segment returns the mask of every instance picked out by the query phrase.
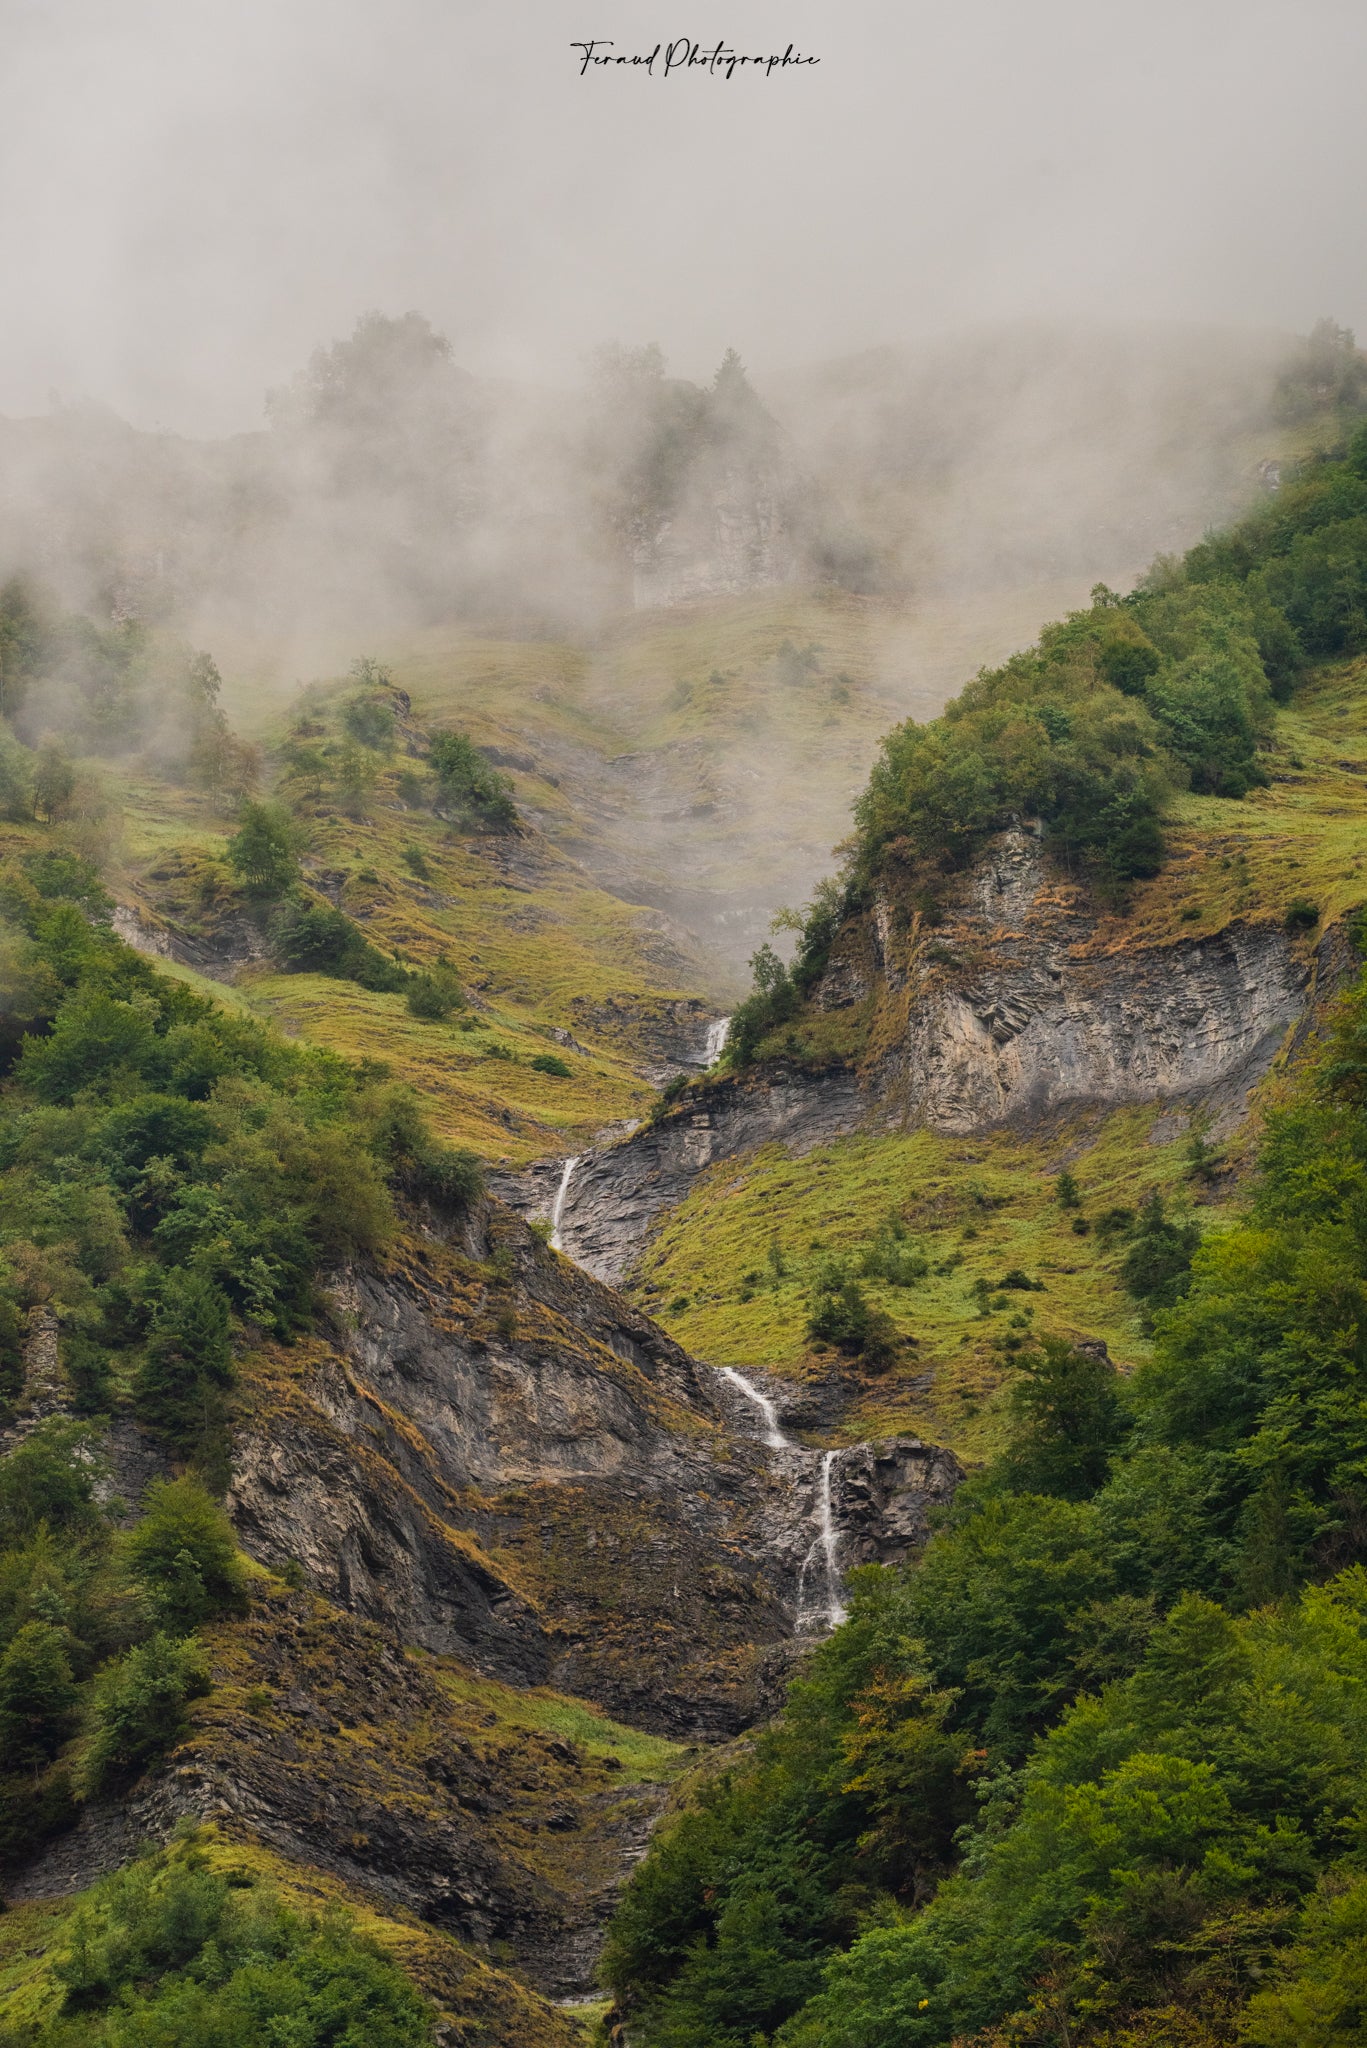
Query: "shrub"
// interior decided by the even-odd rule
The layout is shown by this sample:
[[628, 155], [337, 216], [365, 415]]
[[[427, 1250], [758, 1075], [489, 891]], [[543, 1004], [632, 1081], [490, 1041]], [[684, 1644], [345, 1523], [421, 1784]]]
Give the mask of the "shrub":
[[407, 986], [405, 971], [370, 943], [353, 920], [340, 910], [324, 904], [291, 903], [283, 907], [272, 925], [272, 939], [283, 964], [293, 971], [318, 973], [349, 980], [378, 992], [392, 992]]
[[817, 1276], [811, 1297], [807, 1331], [809, 1337], [832, 1345], [848, 1354], [861, 1356], [868, 1365], [881, 1368], [891, 1363], [896, 1353], [896, 1329], [888, 1315], [869, 1304], [856, 1279], [833, 1263]]
[[393, 751], [396, 738], [396, 718], [391, 705], [376, 697], [359, 695], [345, 706], [342, 715], [343, 727], [348, 736], [362, 746], [373, 751], [388, 753]]
[[504, 832], [514, 830], [518, 821], [510, 783], [490, 767], [464, 732], [446, 732], [433, 738], [428, 758], [438, 780], [437, 808], [456, 823], [472, 829]]
[[414, 1016], [431, 1021], [443, 1021], [453, 1010], [464, 1006], [464, 995], [454, 975], [449, 969], [439, 966], [435, 971], [410, 974], [405, 989], [407, 1007]]
[[562, 1078], [570, 1078], [573, 1070], [560, 1056], [549, 1053], [536, 1054], [529, 1062], [531, 1070]]
[[1318, 908], [1305, 897], [1297, 897], [1291, 901], [1285, 912], [1283, 922], [1286, 929], [1292, 932], [1302, 932], [1311, 930], [1319, 923], [1320, 915]]
[[319, 1920], [289, 1911], [269, 1888], [239, 1870], [221, 1874], [208, 1869], [192, 1844], [141, 1858], [91, 1890], [76, 1911], [53, 1971], [65, 1994], [62, 2015], [32, 2037], [32, 2048], [165, 2048], [174, 2043], [204, 2043], [206, 2048], [258, 2048], [267, 2041], [295, 2048], [426, 2048], [433, 2038], [430, 2008], [400, 1969], [359, 1936], [346, 1916], [336, 1911]]

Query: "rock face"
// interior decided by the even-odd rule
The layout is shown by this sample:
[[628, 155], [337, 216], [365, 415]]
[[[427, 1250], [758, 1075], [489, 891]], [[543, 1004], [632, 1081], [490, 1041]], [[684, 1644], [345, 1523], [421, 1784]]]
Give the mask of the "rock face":
[[[636, 1131], [606, 1148], [586, 1154], [574, 1168], [558, 1217], [560, 1242], [571, 1257], [596, 1278], [615, 1284], [629, 1271], [657, 1218], [684, 1198], [696, 1178], [712, 1164], [777, 1140], [803, 1151], [860, 1127], [869, 1110], [854, 1072], [839, 1066], [820, 1072], [776, 1067], [744, 1085], [725, 1079], [688, 1098], [687, 1108]], [[555, 1179], [535, 1170], [500, 1183], [500, 1192], [526, 1213], [549, 1215]]]
[[[1264, 1071], [1302, 1007], [1308, 972], [1282, 929], [1234, 923], [1218, 933], [1150, 949], [1096, 950], [1094, 920], [1051, 885], [1037, 840], [1025, 831], [1004, 833], [957, 894], [951, 931], [910, 945], [899, 962], [890, 940], [886, 912], [868, 931], [879, 977], [910, 998], [906, 1030], [877, 1075], [879, 1094], [897, 1101], [903, 1118], [950, 1132], [970, 1132], [1009, 1120], [1033, 1118], [1070, 1105], [1240, 1094]], [[859, 967], [847, 956], [822, 992], [828, 1006], [859, 989]]]
[[[277, 1569], [293, 1566], [329, 1601], [433, 1652], [454, 1655], [511, 1684], [547, 1684], [600, 1701], [623, 1718], [673, 1734], [733, 1734], [773, 1706], [791, 1655], [802, 1557], [812, 1544], [816, 1453], [795, 1447], [776, 1454], [758, 1441], [721, 1375], [690, 1357], [614, 1293], [554, 1254], [493, 1202], [448, 1242], [437, 1226], [413, 1233], [389, 1262], [335, 1275], [332, 1338], [262, 1352], [249, 1368], [250, 1405], [238, 1428], [230, 1509], [245, 1547]], [[879, 1476], [835, 1486], [835, 1518], [858, 1557], [899, 1555], [924, 1532], [926, 1510], [959, 1475], [953, 1460], [919, 1446]]]

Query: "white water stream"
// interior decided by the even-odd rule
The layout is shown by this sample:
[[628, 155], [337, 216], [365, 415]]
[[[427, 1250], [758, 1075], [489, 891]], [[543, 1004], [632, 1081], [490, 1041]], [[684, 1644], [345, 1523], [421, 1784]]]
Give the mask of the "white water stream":
[[[800, 1635], [820, 1626], [833, 1630], [846, 1619], [839, 1562], [839, 1540], [833, 1518], [832, 1475], [837, 1453], [831, 1449], [819, 1454], [814, 1512], [816, 1532], [799, 1571], [796, 1627]], [[781, 1428], [776, 1404], [734, 1368], [720, 1366], [717, 1371], [757, 1410], [762, 1422], [762, 1441], [770, 1450], [807, 1455]], [[550, 1247], [562, 1252], [561, 1225], [570, 1184], [581, 1156], [566, 1158], [551, 1212]], [[715, 1059], [724, 1044], [729, 1019], [721, 1019], [708, 1028], [708, 1060]]]
[[706, 1065], [710, 1067], [720, 1056], [726, 1043], [731, 1022], [730, 1015], [713, 1021], [708, 1027], [705, 1044]]
[[[816, 1534], [799, 1570], [797, 1628], [800, 1635], [819, 1623], [834, 1631], [848, 1616], [841, 1597], [842, 1586], [838, 1554], [838, 1535], [834, 1525], [832, 1499], [832, 1474], [837, 1453], [832, 1449], [821, 1453], [817, 1477], [815, 1514]], [[757, 1408], [764, 1422], [764, 1443], [773, 1450], [801, 1450], [780, 1428], [776, 1405], [735, 1369], [721, 1366], [717, 1370]]]
[[551, 1225], [550, 1246], [557, 1251], [563, 1251], [560, 1235], [560, 1226], [569, 1185], [574, 1171], [579, 1162], [579, 1157], [566, 1158], [550, 1217]]
[[719, 1372], [759, 1409], [765, 1425], [764, 1442], [771, 1449], [792, 1449], [796, 1448], [780, 1427], [775, 1403], [766, 1397], [738, 1372], [728, 1367], [719, 1367]]
[[[802, 1629], [804, 1617], [822, 1617], [832, 1630], [840, 1626], [848, 1616], [841, 1597], [841, 1579], [838, 1564], [838, 1540], [833, 1521], [831, 1476], [837, 1452], [828, 1450], [822, 1454], [819, 1473], [816, 1516], [817, 1534], [804, 1562], [799, 1583], [798, 1628]], [[809, 1574], [818, 1563], [821, 1568], [823, 1602], [807, 1604], [805, 1597]]]

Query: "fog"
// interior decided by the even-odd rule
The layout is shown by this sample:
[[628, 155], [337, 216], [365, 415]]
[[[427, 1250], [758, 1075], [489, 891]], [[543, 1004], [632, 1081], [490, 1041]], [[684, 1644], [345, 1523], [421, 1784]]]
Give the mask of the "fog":
[[[880, 734], [901, 715], [930, 716], [979, 664], [1001, 659], [1101, 579], [1118, 588], [1273, 488], [1286, 453], [1334, 438], [1367, 394], [1363, 244], [1367, 14], [1357, 0], [1160, 0], [1141, 11], [1063, 0], [818, 7], [809, 0], [695, 0], [691, 18], [635, 0], [121, 0], [0, 0], [0, 691], [22, 745], [152, 758], [232, 805], [257, 771], [251, 741], [302, 679], [339, 674], [361, 653], [459, 675], [458, 649], [479, 637], [571, 640], [592, 746], [542, 764], [575, 778], [608, 885], [689, 919], [733, 970], [771, 915], [823, 872]], [[554, 747], [546, 690], [529, 684], [522, 701], [447, 703], [498, 750]], [[775, 69], [683, 63], [689, 45], [816, 60]], [[30, 772], [2, 740], [0, 782], [14, 795]], [[736, 623], [755, 592], [777, 592], [748, 640]]]
[[[680, 376], [700, 378], [734, 345], [757, 374], [972, 325], [1018, 320], [1186, 320], [1305, 331], [1322, 312], [1367, 327], [1361, 255], [1367, 148], [1359, 91], [1367, 65], [1367, 13], [1356, 0], [1156, 0], [1141, 10], [1094, 0], [963, 0], [955, 8], [865, 0], [837, 8], [804, 0], [695, 0], [683, 12], [651, 0], [49, 0], [3, 0], [0, 78], [0, 414], [90, 398], [142, 426], [213, 435], [260, 425], [263, 395], [368, 307], [424, 310], [474, 375], [567, 385], [598, 342], [660, 340]], [[685, 35], [760, 54], [793, 46], [820, 64], [771, 75], [580, 70], [572, 41], [597, 37], [630, 54]]]

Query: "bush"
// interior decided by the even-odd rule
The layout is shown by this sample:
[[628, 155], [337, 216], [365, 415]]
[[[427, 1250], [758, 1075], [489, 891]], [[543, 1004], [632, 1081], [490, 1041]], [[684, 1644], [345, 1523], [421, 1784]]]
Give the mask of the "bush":
[[1305, 897], [1296, 897], [1288, 906], [1283, 918], [1284, 927], [1291, 932], [1303, 932], [1311, 930], [1319, 923], [1320, 915], [1318, 908]]
[[516, 829], [518, 820], [510, 783], [490, 767], [464, 732], [447, 732], [433, 738], [428, 758], [438, 780], [437, 808], [454, 822], [471, 829], [505, 832]]
[[562, 1078], [571, 1078], [572, 1068], [558, 1055], [543, 1052], [532, 1057], [528, 1064], [531, 1070]]
[[258, 2048], [267, 2041], [295, 2048], [424, 2048], [432, 2039], [432, 2018], [426, 2002], [399, 1969], [359, 1936], [345, 1914], [306, 1918], [287, 1909], [269, 1888], [242, 1872], [216, 1873], [190, 1845], [145, 1856], [93, 1888], [78, 1907], [53, 1971], [65, 1994], [62, 2015], [32, 2037], [32, 2048], [168, 2048], [175, 2044], [203, 2043], [205, 2048]]
[[318, 973], [349, 980], [378, 992], [393, 992], [405, 987], [408, 979], [403, 969], [372, 945], [351, 918], [331, 905], [290, 903], [277, 915], [272, 928], [273, 942], [283, 964], [292, 971]]
[[807, 1331], [809, 1338], [828, 1343], [850, 1355], [860, 1355], [868, 1365], [881, 1369], [892, 1362], [896, 1353], [896, 1329], [888, 1315], [869, 1304], [856, 1279], [834, 1264], [818, 1275], [811, 1297]]
[[343, 729], [351, 739], [374, 752], [392, 753], [396, 739], [396, 722], [394, 710], [390, 704], [376, 697], [361, 695], [352, 699], [343, 709], [342, 718]]
[[464, 1006], [464, 995], [453, 973], [442, 965], [435, 970], [410, 974], [405, 989], [407, 1007], [413, 1016], [432, 1021], [442, 1021], [454, 1010]]

